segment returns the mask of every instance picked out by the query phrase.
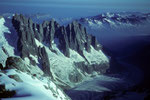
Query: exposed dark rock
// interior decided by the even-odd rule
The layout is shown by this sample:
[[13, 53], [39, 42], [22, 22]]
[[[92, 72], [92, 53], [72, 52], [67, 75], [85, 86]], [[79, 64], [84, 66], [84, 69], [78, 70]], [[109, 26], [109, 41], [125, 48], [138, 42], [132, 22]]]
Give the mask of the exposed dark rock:
[[78, 62], [74, 63], [75, 65], [76, 66], [82, 71], [88, 73], [88, 74], [92, 74], [92, 72], [97, 71], [95, 72], [100, 72], [101, 74], [107, 72], [105, 71], [109, 68], [109, 64], [107, 63], [98, 64], [94, 64], [88, 65], [90, 64], [85, 64], [85, 62]]
[[103, 49], [102, 48], [102, 47], [97, 41], [95, 36], [91, 36], [91, 43], [93, 47], [97, 50]]
[[35, 39], [33, 28], [33, 23], [31, 19], [28, 19], [23, 16], [24, 15], [15, 15], [12, 20], [12, 22], [18, 34], [19, 40], [18, 38], [18, 43], [17, 47], [18, 45], [18, 50], [20, 51], [20, 55], [22, 58], [29, 57], [30, 54], [35, 55], [36, 55], [37, 48], [35, 42], [34, 38]]
[[0, 85], [0, 98], [8, 98], [13, 97], [16, 93], [17, 92], [13, 91], [6, 90], [5, 85]]
[[90, 48], [91, 42], [91, 38], [89, 34], [86, 38], [87, 38], [87, 41], [85, 43], [85, 48], [87, 52], [91, 52], [91, 46]]
[[77, 83], [81, 81], [82, 79], [82, 75], [77, 71], [72, 72], [74, 73], [69, 74], [69, 80], [74, 83]]
[[45, 47], [41, 48], [39, 46], [38, 51], [38, 53], [40, 58], [42, 62], [42, 70], [44, 71], [45, 75], [49, 75], [49, 76], [53, 77], [50, 69], [50, 64], [49, 59], [47, 53], [45, 49]]
[[21, 78], [16, 74], [14, 75], [9, 75], [8, 77], [12, 78], [13, 79], [18, 82], [23, 82]]
[[30, 61], [30, 65], [31, 63], [34, 67], [36, 65], [36, 61], [31, 57], [30, 56], [28, 57]]
[[43, 35], [43, 28], [41, 24], [38, 24], [34, 23], [33, 25], [33, 29], [35, 37], [35, 38], [41, 42], [43, 41], [43, 37], [42, 39]]
[[[55, 43], [59, 49], [66, 57], [70, 57], [70, 52], [69, 48], [79, 53], [86, 60], [88, 64], [80, 63], [74, 65], [78, 67], [79, 68], [84, 72], [91, 74], [94, 71], [106, 72], [107, 67], [105, 68], [102, 67], [106, 65], [90, 65], [84, 56], [83, 51], [86, 50], [87, 52], [91, 52], [91, 46], [92, 46], [97, 50], [101, 49], [102, 47], [97, 41], [95, 36], [89, 35], [84, 27], [76, 21], [74, 21], [70, 24], [66, 26], [60, 26], [57, 22], [53, 20], [49, 21], [45, 21], [41, 24], [33, 23], [31, 19], [27, 18], [26, 18], [22, 15], [17, 15], [13, 16], [12, 22], [14, 26], [17, 31], [19, 39], [18, 40], [18, 50], [20, 53], [21, 58], [25, 58], [26, 57], [30, 59], [30, 64], [34, 65], [35, 67], [36, 63], [33, 58], [29, 55], [36, 56], [37, 56], [39, 63], [40, 61], [39, 67], [44, 71], [45, 75], [51, 76], [53, 78], [51, 71], [49, 58], [46, 50], [45, 47], [41, 47], [36, 44], [37, 40], [49, 48], [52, 52], [57, 53], [53, 48], [53, 44]], [[82, 79], [82, 75], [77, 71], [72, 75], [71, 73], [69, 76], [70, 81], [75, 83], [81, 81]], [[13, 67], [15, 68], [16, 65], [21, 64], [15, 61], [14, 62], [16, 63], [11, 62], [8, 58], [6, 65], [8, 65], [8, 68]], [[23, 66], [22, 64], [21, 66], [21, 70], [25, 70]]]
[[0, 62], [0, 68], [2, 71], [3, 67], [3, 66]]
[[59, 47], [63, 52], [65, 56], [69, 57], [70, 56], [69, 47], [67, 34], [66, 30], [64, 26], [60, 27], [61, 28], [57, 31], [56, 38], [60, 39], [59, 40], [59, 44], [60, 43]]
[[86, 62], [78, 62], [74, 63], [75, 65], [76, 66], [82, 71], [87, 73], [90, 74], [91, 74], [93, 70], [92, 67], [91, 67], [87, 64], [84, 63]]
[[75, 21], [73, 22], [66, 27], [67, 34], [69, 46], [70, 48], [76, 51], [81, 55], [83, 55], [84, 43], [85, 41], [86, 43], [86, 41], [85, 37], [86, 39], [85, 35], [86, 37], [86, 32], [82, 26], [80, 25], [82, 24], [80, 24]]
[[42, 64], [42, 69], [45, 73], [47, 75], [51, 75], [52, 77], [50, 70], [50, 65], [47, 53], [46, 54], [45, 48], [38, 48], [35, 42], [35, 39], [39, 40], [39, 41], [49, 45], [51, 47], [52, 42], [54, 37], [55, 29], [56, 28], [58, 27], [57, 23], [53, 20], [49, 22], [44, 22], [43, 24], [39, 24], [33, 23], [31, 19], [28, 19], [26, 18], [22, 15], [15, 15], [12, 20], [12, 22], [14, 26], [17, 31], [19, 37], [18, 42], [18, 51], [20, 51], [20, 56], [23, 58], [28, 57], [30, 59], [30, 63], [33, 65], [36, 65], [36, 62], [29, 56], [31, 55], [36, 56], [34, 55], [39, 55], [39, 58], [41, 58]]
[[[91, 35], [88, 35], [86, 30], [85, 27], [84, 27], [76, 21], [74, 21], [70, 24], [65, 27], [66, 26], [59, 26], [59, 24], [55, 21], [54, 20], [48, 21], [43, 22], [43, 24], [39, 24], [33, 23], [31, 19], [28, 19], [26, 18], [22, 15], [15, 15], [12, 21], [14, 26], [18, 33], [19, 38], [18, 43], [18, 49], [21, 53], [21, 57], [23, 58], [25, 57], [29, 57], [30, 54], [35, 55], [37, 55], [37, 47], [35, 43], [35, 38], [41, 42], [42, 42], [51, 48], [52, 47], [52, 43], [54, 40], [54, 38], [58, 38], [60, 43], [58, 47], [61, 49], [65, 56], [70, 57], [69, 47], [70, 49], [77, 51], [82, 57], [83, 55], [83, 53], [84, 47], [87, 52], [90, 52], [90, 45], [91, 45], [97, 50], [101, 49], [101, 47], [98, 43], [95, 37]], [[28, 52], [29, 51], [31, 52]]]
[[99, 64], [93, 64], [91, 65], [93, 69], [93, 71], [95, 71], [102, 73], [100, 74], [106, 73], [106, 71], [109, 67], [109, 63], [103, 63]]
[[5, 69], [10, 69], [14, 68], [24, 72], [29, 72], [29, 70], [26, 64], [24, 64], [23, 60], [21, 58], [15, 57], [8, 57], [6, 62], [6, 66]]
[[7, 51], [3, 45], [2, 48], [2, 49], [4, 53], [8, 56], [9, 56], [8, 52]]
[[59, 27], [59, 25], [57, 24], [58, 23], [53, 20], [49, 21], [51, 22], [46, 21], [44, 22], [42, 26], [43, 26], [43, 31], [44, 29], [43, 34], [44, 38], [43, 36], [43, 42], [45, 42], [45, 43], [50, 45], [51, 48], [52, 46], [52, 41], [54, 40], [55, 30], [56, 32]]

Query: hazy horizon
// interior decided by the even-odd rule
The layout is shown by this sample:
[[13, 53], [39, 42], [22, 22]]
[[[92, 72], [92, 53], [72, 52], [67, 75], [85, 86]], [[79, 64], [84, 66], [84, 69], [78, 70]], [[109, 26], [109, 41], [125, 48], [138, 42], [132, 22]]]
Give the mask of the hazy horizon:
[[123, 1], [117, 0], [78, 0], [1, 0], [0, 3], [0, 13], [48, 13], [55, 17], [57, 16], [62, 17], [79, 17], [84, 16], [95, 15], [102, 12], [120, 12], [124, 11], [133, 12], [149, 12], [150, 10], [150, 1], [148, 0], [121, 0]]

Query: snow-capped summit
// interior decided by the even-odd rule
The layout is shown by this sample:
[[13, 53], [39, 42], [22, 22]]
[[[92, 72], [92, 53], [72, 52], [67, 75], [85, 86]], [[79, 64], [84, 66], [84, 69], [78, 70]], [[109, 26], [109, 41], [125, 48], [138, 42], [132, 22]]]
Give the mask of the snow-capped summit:
[[148, 21], [150, 20], [150, 14], [148, 13], [133, 13], [124, 12], [120, 13], [103, 13], [96, 16], [86, 17], [87, 18], [82, 18], [78, 21], [85, 25], [88, 25], [89, 27], [98, 28], [104, 28], [106, 26], [110, 26], [112, 28], [121, 26], [125, 25], [123, 26], [134, 26], [138, 25], [143, 24]]

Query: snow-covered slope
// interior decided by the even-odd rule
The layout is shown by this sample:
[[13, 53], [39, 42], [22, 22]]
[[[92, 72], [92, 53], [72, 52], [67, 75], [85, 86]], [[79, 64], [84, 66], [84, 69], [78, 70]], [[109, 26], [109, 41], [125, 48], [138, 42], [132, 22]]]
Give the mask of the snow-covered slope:
[[[49, 77], [45, 77], [39, 74], [36, 75], [35, 73], [34, 76], [32, 72], [26, 72], [16, 69], [7, 69], [5, 70], [1, 70], [0, 73], [0, 84], [2, 89], [2, 86], [5, 86], [5, 90], [8, 91], [15, 91], [14, 96], [13, 94], [11, 98], [4, 98], [3, 99], [4, 95], [7, 97], [9, 95], [4, 94], [2, 95], [2, 91], [0, 92], [1, 94], [2, 100], [69, 100], [71, 99], [67, 96], [65, 94], [59, 87], [55, 85], [55, 84]], [[41, 70], [37, 71], [40, 72], [40, 71]]]
[[[60, 88], [56, 86], [54, 82], [48, 77], [41, 76], [43, 75], [43, 73], [41, 69], [36, 66], [34, 66], [30, 65], [29, 59], [27, 58], [26, 57], [24, 63], [29, 67], [28, 69], [32, 72], [22, 72], [21, 70], [15, 69], [0, 70], [0, 98], [3, 100], [69, 100], [71, 99], [67, 96], [65, 94]], [[9, 43], [10, 41], [16, 43], [12, 40], [15, 39], [13, 37], [11, 38], [6, 35], [9, 34], [16, 34], [10, 32], [8, 27], [6, 26], [5, 25], [5, 20], [4, 18], [0, 18], [0, 63], [2, 63], [4, 67], [5, 66], [5, 62], [9, 56], [16, 56], [14, 52], [15, 52], [14, 47], [9, 44]], [[6, 91], [15, 91], [14, 95], [11, 95], [14, 97], [8, 98], [1, 98], [4, 96], [9, 97], [7, 94], [3, 93], [3, 89], [6, 89]], [[36, 75], [39, 77], [33, 76], [33, 73], [34, 75], [38, 74]], [[12, 39], [8, 42], [7, 38], [8, 39]], [[5, 86], [5, 88], [2, 88], [2, 86]], [[9, 24], [11, 24], [10, 22]], [[11, 28], [10, 30], [12, 30]], [[17, 67], [19, 67], [18, 65]]]
[[[76, 22], [73, 22], [66, 27], [64, 26], [59, 26], [55, 21], [45, 22], [43, 24], [39, 24], [33, 23], [31, 19], [28, 19], [21, 15], [11, 16], [13, 17], [6, 17], [0, 19], [0, 63], [2, 63], [3, 67], [0, 71], [0, 86], [4, 85], [7, 91], [15, 91], [15, 95], [11, 98], [3, 99], [6, 100], [49, 100], [70, 100], [61, 89], [67, 89], [75, 86], [97, 75], [105, 73], [109, 66], [109, 58], [104, 54], [102, 50], [102, 46], [98, 43], [95, 37], [87, 34], [86, 29]], [[20, 57], [19, 60], [14, 57]], [[11, 67], [7, 65], [12, 64]], [[7, 61], [9, 57], [10, 61]], [[38, 39], [38, 35], [40, 36]]]
[[[99, 51], [95, 50], [91, 45], [91, 53], [89, 53], [86, 51], [84, 51], [84, 54], [85, 58], [84, 58], [75, 51], [71, 49], [69, 49], [70, 51], [70, 58], [66, 57], [58, 48], [56, 43], [54, 42], [52, 46], [52, 49], [56, 52], [53, 52], [46, 46], [41, 43], [36, 39], [35, 38], [36, 44], [37, 46], [41, 47], [45, 47], [49, 58], [51, 68], [51, 72], [53, 73], [55, 79], [58, 80], [59, 78], [59, 80], [63, 81], [59, 83], [56, 84], [63, 85], [63, 87], [65, 87], [69, 86], [73, 87], [78, 84], [85, 81], [86, 80], [88, 80], [91, 76], [101, 74], [99, 71], [94, 71], [90, 74], [86, 73], [87, 72], [83, 73], [83, 70], [82, 70], [76, 67], [74, 63], [86, 62], [84, 63], [87, 64], [88, 64], [89, 61], [91, 65], [94, 64], [101, 64], [109, 62], [109, 58], [108, 60], [107, 55], [106, 57], [100, 49]], [[72, 77], [81, 77], [81, 79], [80, 81], [76, 83], [77, 82], [70, 82], [71, 78], [73, 80], [74, 78]], [[63, 82], [63, 83], [66, 83], [64, 84], [61, 83]], [[86, 60], [87, 58], [88, 62]], [[88, 66], [91, 67], [93, 66]]]
[[5, 20], [2, 16], [2, 18], [0, 18], [0, 64], [1, 62], [4, 66], [6, 60], [8, 56], [14, 56], [14, 49], [8, 42], [6, 38], [7, 33], [8, 34], [12, 34], [11, 33], [8, 28], [9, 27], [7, 27], [3, 24], [5, 24]]

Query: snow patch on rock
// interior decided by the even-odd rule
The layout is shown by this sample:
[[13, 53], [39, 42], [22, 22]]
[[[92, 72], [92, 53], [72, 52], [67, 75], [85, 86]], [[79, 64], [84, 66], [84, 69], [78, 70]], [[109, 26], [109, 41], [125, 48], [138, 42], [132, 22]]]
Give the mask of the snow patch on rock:
[[9, 44], [5, 37], [5, 34], [11, 34], [11, 33], [8, 28], [9, 27], [7, 27], [3, 24], [5, 24], [5, 19], [4, 18], [0, 18], [0, 54], [1, 52], [0, 63], [2, 63], [4, 65], [6, 60], [8, 56], [14, 56], [14, 48], [11, 46]]
[[107, 56], [105, 55], [104, 54], [100, 49], [99, 51], [95, 50], [91, 45], [91, 52], [89, 53], [86, 51], [85, 50], [83, 51], [84, 55], [90, 64], [96, 64], [94, 63], [99, 64], [106, 62], [109, 62], [109, 60]]
[[[57, 45], [59, 45], [55, 42], [54, 42], [51, 49], [40, 42], [36, 39], [35, 38], [36, 42], [36, 45], [41, 47], [45, 47], [46, 51], [48, 55], [49, 61], [50, 61], [51, 71], [54, 76], [55, 79], [58, 79], [70, 86], [73, 87], [78, 84], [87, 79], [90, 79], [88, 78], [84, 75], [83, 74], [81, 70], [76, 67], [74, 63], [83, 62], [85, 62], [85, 64], [91, 63], [89, 64], [96, 64], [109, 63], [109, 60], [100, 49], [99, 51], [95, 50], [91, 45], [91, 51], [89, 54], [88, 52], [84, 50], [83, 53], [85, 57], [85, 58], [75, 51], [71, 49], [69, 49], [70, 53], [70, 58], [66, 57], [62, 52], [63, 51], [59, 50]], [[78, 74], [82, 75], [83, 79], [82, 81], [78, 83], [74, 83], [70, 82], [69, 77], [69, 75], [75, 74], [76, 73], [80, 73]], [[91, 76], [85, 73], [89, 78]], [[95, 73], [94, 71], [93, 74], [97, 75], [96, 71]], [[52, 48], [52, 52], [51, 50]], [[88, 62], [87, 61], [88, 59]]]

